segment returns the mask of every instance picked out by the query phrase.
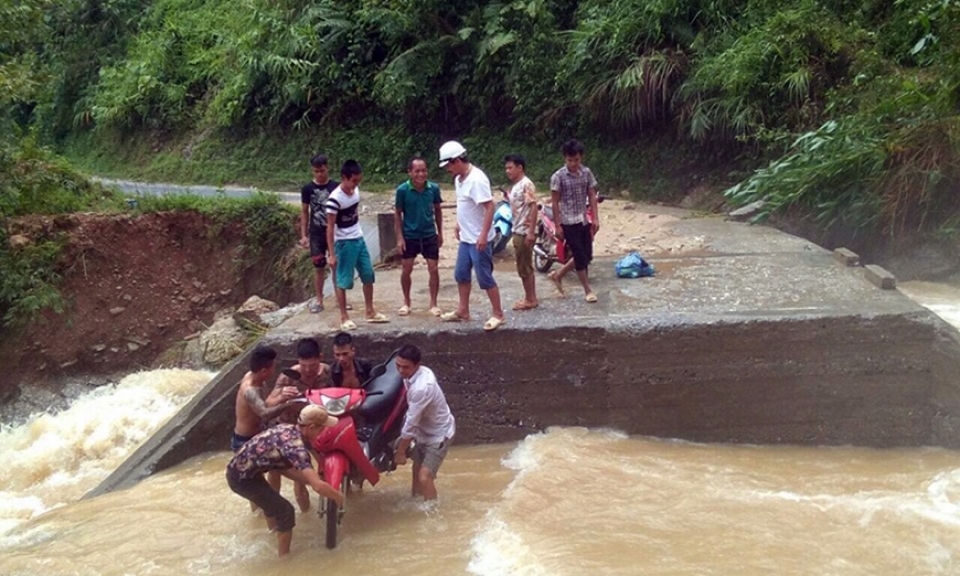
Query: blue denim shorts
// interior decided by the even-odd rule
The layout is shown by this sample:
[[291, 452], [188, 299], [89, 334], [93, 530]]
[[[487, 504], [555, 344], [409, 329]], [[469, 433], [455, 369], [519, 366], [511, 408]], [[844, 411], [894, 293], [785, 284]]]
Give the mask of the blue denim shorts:
[[457, 283], [471, 283], [471, 270], [475, 269], [478, 282], [481, 289], [487, 290], [497, 286], [493, 276], [492, 246], [488, 243], [483, 253], [478, 250], [476, 244], [470, 244], [460, 241], [454, 272], [454, 278]]

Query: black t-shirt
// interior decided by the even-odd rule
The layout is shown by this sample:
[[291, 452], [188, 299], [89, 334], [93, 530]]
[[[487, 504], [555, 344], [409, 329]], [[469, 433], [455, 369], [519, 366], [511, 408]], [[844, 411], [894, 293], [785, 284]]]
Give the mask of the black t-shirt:
[[[370, 377], [373, 365], [365, 360], [354, 358], [354, 366], [356, 374], [361, 386], [367, 383]], [[343, 371], [339, 362], [334, 362], [331, 366], [331, 379], [334, 385], [338, 387], [342, 385], [344, 377]]]
[[326, 184], [320, 185], [312, 181], [302, 187], [301, 192], [301, 200], [302, 204], [308, 204], [310, 208], [310, 219], [309, 230], [311, 234], [317, 233], [326, 234], [326, 226], [327, 218], [325, 207], [329, 194], [339, 186], [339, 182], [331, 179]]

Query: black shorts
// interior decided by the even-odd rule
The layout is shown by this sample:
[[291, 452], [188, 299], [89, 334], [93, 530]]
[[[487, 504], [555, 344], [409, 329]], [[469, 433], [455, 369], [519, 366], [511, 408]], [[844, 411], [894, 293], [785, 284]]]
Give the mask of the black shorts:
[[310, 248], [310, 254], [315, 268], [325, 268], [327, 265], [326, 255], [328, 247], [326, 233], [325, 229], [322, 233], [311, 231], [309, 236]]
[[433, 237], [422, 239], [412, 239], [404, 238], [405, 249], [401, 257], [403, 260], [415, 258], [418, 254], [422, 254], [425, 259], [436, 260], [439, 258], [439, 254], [438, 235], [431, 236]]
[[592, 260], [593, 254], [592, 245], [593, 241], [590, 224], [574, 224], [572, 225], [562, 225], [562, 228], [566, 245], [573, 257], [575, 265], [575, 270], [586, 270]]
[[289, 532], [295, 525], [295, 512], [292, 504], [269, 485], [263, 474], [249, 479], [240, 479], [228, 469], [226, 475], [228, 484], [232, 491], [257, 505], [263, 512], [265, 517], [275, 519], [278, 532]]

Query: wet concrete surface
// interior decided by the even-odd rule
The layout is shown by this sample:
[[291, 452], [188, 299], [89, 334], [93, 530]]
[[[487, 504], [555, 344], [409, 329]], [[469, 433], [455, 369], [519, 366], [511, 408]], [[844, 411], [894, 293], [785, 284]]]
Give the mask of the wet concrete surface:
[[[862, 267], [846, 268], [834, 262], [831, 253], [804, 240], [767, 228], [707, 218], [688, 218], [671, 223], [668, 231], [690, 248], [646, 256], [658, 270], [653, 278], [616, 279], [611, 258], [595, 260], [590, 277], [600, 302], [587, 304], [573, 273], [566, 279], [567, 297], [560, 298], [544, 275], [538, 275], [539, 309], [519, 313], [508, 309], [523, 293], [509, 258], [498, 260], [497, 275], [508, 322], [493, 333], [481, 328], [491, 309], [483, 292], [473, 288], [470, 322], [442, 323], [427, 312], [426, 271], [421, 266], [413, 273], [413, 314], [399, 318], [395, 312], [401, 303], [398, 269], [378, 270], [374, 304], [392, 320], [389, 324], [364, 324], [359, 284], [350, 294], [358, 329], [353, 334], [361, 356], [380, 361], [403, 342], [414, 343], [424, 351], [424, 363], [435, 370], [458, 421], [458, 442], [471, 443], [514, 440], [554, 425], [613, 427], [629, 433], [710, 442], [846, 444], [880, 447], [935, 445], [960, 448], [960, 333], [896, 290], [881, 291], [864, 279]], [[243, 356], [222, 371], [203, 392], [95, 492], [126, 486], [146, 475], [204, 451], [226, 449], [233, 420], [233, 398], [247, 360]], [[326, 312], [294, 316], [263, 339], [279, 349], [283, 363], [293, 363], [297, 338], [318, 337], [327, 360], [331, 359], [331, 338], [340, 325], [333, 299], [328, 297]], [[449, 263], [442, 263], [440, 307], [453, 310], [457, 293]]]

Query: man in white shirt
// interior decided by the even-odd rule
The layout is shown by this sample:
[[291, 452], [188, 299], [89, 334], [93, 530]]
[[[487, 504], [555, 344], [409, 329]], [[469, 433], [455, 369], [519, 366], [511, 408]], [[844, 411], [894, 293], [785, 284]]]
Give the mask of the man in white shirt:
[[486, 291], [492, 307], [492, 315], [484, 325], [484, 329], [490, 331], [495, 330], [505, 322], [498, 286], [493, 276], [492, 249], [488, 242], [494, 238], [495, 231], [492, 225], [494, 206], [489, 179], [483, 171], [469, 162], [466, 149], [458, 141], [448, 141], [441, 146], [439, 154], [439, 165], [454, 177], [457, 201], [457, 223], [455, 229], [455, 236], [459, 242], [459, 246], [454, 275], [458, 288], [459, 301], [457, 310], [440, 315], [442, 320], [450, 322], [469, 320], [469, 298], [471, 290], [471, 272], [475, 269], [479, 287]]
[[414, 345], [402, 345], [398, 351], [395, 361], [399, 374], [403, 377], [407, 390], [408, 407], [396, 452], [395, 461], [399, 467], [406, 463], [406, 452], [415, 439], [411, 457], [413, 461], [411, 494], [415, 497], [420, 495], [426, 500], [437, 499], [435, 481], [439, 468], [447, 454], [450, 442], [455, 434], [455, 420], [432, 370], [421, 365], [421, 351]]

